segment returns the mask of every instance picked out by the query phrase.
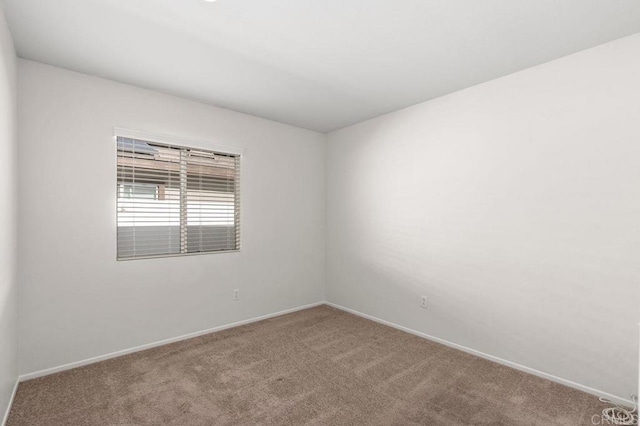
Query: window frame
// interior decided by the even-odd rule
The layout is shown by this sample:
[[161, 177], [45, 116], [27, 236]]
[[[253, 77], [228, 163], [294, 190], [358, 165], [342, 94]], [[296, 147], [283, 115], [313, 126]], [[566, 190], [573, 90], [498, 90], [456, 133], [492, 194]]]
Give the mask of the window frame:
[[[217, 152], [221, 154], [226, 154], [238, 156], [240, 164], [244, 165], [244, 149], [216, 144], [200, 140], [192, 140], [180, 137], [165, 135], [143, 131], [139, 131], [120, 127], [114, 127], [113, 132], [112, 145], [114, 148], [114, 179], [116, 183], [113, 195], [114, 204], [115, 240], [115, 258], [117, 262], [122, 262], [139, 260], [160, 259], [179, 257], [218, 254], [239, 253], [243, 245], [242, 241], [243, 235], [241, 229], [238, 241], [238, 246], [236, 249], [186, 253], [178, 253], [140, 256], [128, 258], [118, 258], [118, 194], [118, 149], [117, 138], [120, 137], [169, 145], [181, 149], [192, 149]], [[243, 193], [243, 179], [240, 177], [239, 187], [236, 192], [238, 199], [236, 205], [239, 210], [238, 215], [241, 223], [242, 213], [241, 209]], [[239, 172], [242, 176], [242, 165]]]

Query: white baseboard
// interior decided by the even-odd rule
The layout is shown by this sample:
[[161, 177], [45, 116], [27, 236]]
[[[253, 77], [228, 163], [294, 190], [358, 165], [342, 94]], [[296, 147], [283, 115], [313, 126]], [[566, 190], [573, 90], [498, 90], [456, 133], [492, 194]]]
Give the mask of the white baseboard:
[[335, 308], [394, 328], [468, 353], [539, 377], [600, 397], [605, 397], [615, 402], [630, 406], [634, 406], [631, 400], [614, 395], [559, 377], [488, 354], [418, 331], [330, 302], [317, 302], [311, 304], [232, 323], [163, 340], [79, 361], [22, 375], [18, 378], [8, 407], [2, 425], [7, 421], [9, 412], [17, 389], [18, 383], [24, 381], [87, 365], [116, 357], [191, 338], [244, 325], [325, 304]]
[[20, 381], [18, 377], [13, 388], [13, 390], [9, 400], [8, 403], [3, 419], [0, 425], [5, 426], [8, 420], [10, 412], [17, 390]]
[[603, 397], [615, 402], [631, 407], [635, 404], [631, 400], [617, 396], [547, 373], [491, 355], [464, 346], [421, 332], [348, 308], [342, 306], [331, 302], [324, 302], [329, 306], [391, 327], [444, 345], [515, 369], [530, 374], [588, 393], [599, 397]]
[[87, 365], [144, 350], [176, 342], [224, 330], [279, 316], [290, 313], [322, 305], [326, 302], [317, 302], [311, 304], [305, 305], [274, 313], [252, 318], [216, 327], [162, 340], [110, 353], [46, 369], [24, 374], [19, 376], [19, 382], [49, 375], [59, 372]]

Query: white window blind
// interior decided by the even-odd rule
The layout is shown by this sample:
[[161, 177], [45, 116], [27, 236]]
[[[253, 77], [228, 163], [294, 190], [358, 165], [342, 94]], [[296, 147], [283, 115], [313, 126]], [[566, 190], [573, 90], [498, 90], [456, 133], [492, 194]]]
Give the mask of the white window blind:
[[117, 141], [117, 259], [127, 259], [239, 250], [240, 238], [240, 155], [174, 146], [118, 136]]

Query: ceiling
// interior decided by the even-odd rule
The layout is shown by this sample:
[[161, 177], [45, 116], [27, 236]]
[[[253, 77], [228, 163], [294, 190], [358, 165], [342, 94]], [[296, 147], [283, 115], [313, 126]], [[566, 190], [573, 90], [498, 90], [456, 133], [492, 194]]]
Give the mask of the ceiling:
[[20, 57], [200, 101], [313, 130], [327, 132], [483, 82], [640, 31], [640, 0], [219, 0], [213, 3], [197, 0], [4, 0], [5, 11]]

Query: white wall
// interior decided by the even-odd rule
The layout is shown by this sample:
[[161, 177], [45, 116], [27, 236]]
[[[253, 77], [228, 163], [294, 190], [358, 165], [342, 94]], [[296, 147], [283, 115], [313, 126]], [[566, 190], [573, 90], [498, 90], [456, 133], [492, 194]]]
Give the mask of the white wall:
[[[20, 61], [19, 124], [19, 230], [20, 326], [21, 372], [25, 374], [224, 324], [322, 300], [325, 289], [329, 301], [566, 379], [626, 398], [637, 389], [639, 272], [640, 162], [640, 35], [636, 35], [329, 134], [326, 161], [327, 219], [325, 224], [325, 156], [324, 135], [27, 61]], [[115, 262], [115, 159], [113, 125], [243, 148], [243, 250], [239, 253]], [[11, 274], [12, 226], [3, 227], [2, 248], [9, 293], [0, 300], [15, 300], [15, 281]], [[2, 320], [1, 336], [15, 342], [15, 321]], [[0, 84], [1, 102], [11, 101], [11, 84]], [[0, 173], [9, 177], [15, 172], [8, 155]], [[3, 202], [2, 223], [12, 224], [15, 218]], [[419, 295], [429, 295], [429, 309], [419, 309]], [[13, 132], [0, 134], [10, 153]], [[242, 301], [231, 302], [233, 288], [241, 288]], [[324, 230], [328, 228], [326, 289]], [[14, 55], [4, 55], [7, 37], [3, 36], [3, 60], [10, 65]], [[5, 368], [15, 370], [15, 350]], [[0, 397], [5, 398], [4, 372]], [[11, 303], [6, 315], [16, 315]]]
[[16, 194], [16, 146], [17, 142], [16, 129], [16, 92], [17, 88], [16, 69], [16, 57], [11, 36], [6, 24], [3, 11], [0, 6], [0, 425], [7, 408], [18, 374], [18, 317], [17, 311], [18, 305], [16, 232], [17, 222], [16, 207], [17, 203]]
[[[637, 391], [638, 345], [637, 335], [640, 263], [640, 35], [635, 35], [332, 133], [328, 136], [327, 169], [327, 298], [331, 302], [504, 359], [625, 398]], [[419, 308], [420, 294], [429, 296], [428, 310]]]
[[[20, 232], [19, 248], [21, 373], [29, 373], [225, 324], [323, 300], [325, 214], [324, 135], [190, 101], [31, 62], [20, 60], [19, 122]], [[116, 262], [115, 191], [116, 174], [114, 126], [170, 135], [244, 149], [242, 169], [242, 252]], [[232, 302], [232, 289], [241, 289], [241, 301]]]

